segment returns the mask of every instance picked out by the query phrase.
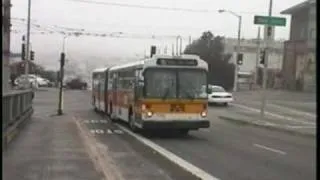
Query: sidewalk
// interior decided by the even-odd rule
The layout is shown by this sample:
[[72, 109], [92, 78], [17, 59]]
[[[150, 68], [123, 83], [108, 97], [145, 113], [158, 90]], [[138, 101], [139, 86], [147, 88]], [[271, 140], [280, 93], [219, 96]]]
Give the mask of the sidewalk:
[[26, 179], [33, 180], [37, 179], [66, 180], [96, 180], [103, 179], [103, 175], [96, 170], [93, 163], [89, 157], [81, 140], [76, 125], [69, 116], [39, 116], [34, 118], [24, 128], [19, 134], [11, 143], [8, 148], [3, 154], [3, 179], [8, 180], [21, 180]]
[[[3, 154], [3, 179], [8, 180], [34, 180], [38, 179], [63, 180], [99, 180], [103, 179], [112, 180], [147, 180], [151, 179], [158, 180], [187, 179], [194, 179], [189, 173], [168, 165], [169, 163], [161, 157], [141, 144], [137, 142], [130, 136], [125, 133], [107, 133], [110, 131], [116, 132], [116, 126], [93, 111], [90, 105], [90, 94], [85, 91], [65, 91], [64, 96], [64, 116], [56, 116], [57, 102], [57, 96], [58, 92], [55, 88], [47, 91], [36, 92], [34, 103], [34, 107], [35, 111], [33, 117], [10, 143], [7, 150]], [[101, 130], [106, 133], [100, 134], [94, 134], [91, 132]], [[100, 123], [85, 123], [93, 121]], [[156, 159], [161, 159], [159, 165]], [[172, 168], [169, 171], [166, 167]], [[188, 178], [184, 178], [187, 174]]]
[[231, 121], [237, 123], [254, 125], [255, 126], [267, 128], [280, 131], [292, 133], [293, 134], [306, 136], [311, 137], [315, 137], [316, 135], [316, 128], [315, 124], [308, 123], [286, 119], [284, 119], [273, 117], [266, 115], [262, 118], [259, 113], [247, 110], [239, 109], [238, 110], [234, 110], [229, 112], [225, 115], [219, 115], [219, 118], [225, 120]]

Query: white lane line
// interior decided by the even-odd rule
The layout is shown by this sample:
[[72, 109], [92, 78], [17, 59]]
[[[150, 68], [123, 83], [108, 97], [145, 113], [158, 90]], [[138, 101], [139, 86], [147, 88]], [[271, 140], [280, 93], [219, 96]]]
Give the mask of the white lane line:
[[108, 134], [112, 134], [113, 133], [109, 128], [107, 131]]
[[307, 116], [312, 118], [316, 118], [316, 115], [314, 114], [302, 111], [294, 110], [296, 109], [289, 108], [274, 104], [270, 103], [268, 103], [269, 106], [273, 106], [277, 108], [283, 109], [291, 113], [297, 114], [298, 115]]
[[293, 126], [290, 125], [286, 126], [286, 127], [294, 129], [314, 129], [317, 127], [313, 126]]
[[254, 146], [259, 148], [271, 151], [277, 153], [284, 155], [286, 155], [286, 152], [279, 150], [271, 148], [261, 145], [257, 144], [253, 144]]
[[181, 158], [169, 151], [155, 143], [139, 135], [132, 132], [126, 128], [118, 124], [116, 124], [117, 126], [125, 132], [132, 136], [142, 143], [154, 150], [166, 158], [182, 168], [196, 176], [200, 179], [205, 180], [219, 180], [219, 179], [211, 175], [199, 168], [195, 166]]
[[[287, 116], [283, 116], [278, 114], [267, 112], [265, 112], [265, 114], [281, 119], [290, 121], [302, 123], [304, 124], [315, 125], [315, 123], [309, 122], [304, 121], [295, 119]], [[246, 106], [238, 104], [233, 103], [231, 104], [237, 107], [249, 110], [255, 112], [260, 112], [260, 110], [258, 109], [253, 108]]]

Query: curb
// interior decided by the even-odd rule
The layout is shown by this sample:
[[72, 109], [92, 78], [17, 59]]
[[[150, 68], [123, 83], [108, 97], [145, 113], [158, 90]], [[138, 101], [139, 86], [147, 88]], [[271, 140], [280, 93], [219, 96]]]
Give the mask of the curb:
[[90, 134], [88, 128], [84, 125], [74, 116], [73, 119], [79, 131], [80, 138], [82, 139], [86, 150], [95, 167], [98, 172], [101, 172], [105, 179], [110, 180], [124, 180], [121, 173], [116, 169], [118, 169], [115, 164], [105, 153], [100, 150], [99, 144], [95, 138], [94, 135]]
[[315, 138], [316, 136], [316, 134], [301, 132], [293, 130], [286, 128], [274, 126], [262, 123], [258, 123], [263, 121], [250, 121], [238, 118], [234, 118], [225, 116], [218, 116], [220, 119], [229, 121], [235, 123], [250, 125], [258, 127], [260, 127], [268, 129], [275, 130], [288, 133], [295, 135], [298, 135], [311, 138]]

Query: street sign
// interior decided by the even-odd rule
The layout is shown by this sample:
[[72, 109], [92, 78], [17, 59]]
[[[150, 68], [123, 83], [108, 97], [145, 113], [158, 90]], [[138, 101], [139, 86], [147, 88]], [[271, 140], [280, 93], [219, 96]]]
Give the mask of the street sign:
[[271, 16], [272, 17], [266, 16], [260, 16], [256, 15], [255, 17], [254, 15], [254, 24], [268, 25], [275, 26], [285, 26], [286, 24], [286, 18], [279, 17], [275, 17]]

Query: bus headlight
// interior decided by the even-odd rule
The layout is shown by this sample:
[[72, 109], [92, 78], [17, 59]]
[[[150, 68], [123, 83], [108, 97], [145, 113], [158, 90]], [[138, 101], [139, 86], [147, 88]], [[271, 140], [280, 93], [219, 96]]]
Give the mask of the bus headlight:
[[204, 112], [201, 112], [201, 117], [206, 117], [207, 116], [207, 112], [206, 111], [202, 111]]
[[148, 117], [150, 117], [154, 114], [150, 111], [148, 111], [147, 114]]

